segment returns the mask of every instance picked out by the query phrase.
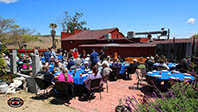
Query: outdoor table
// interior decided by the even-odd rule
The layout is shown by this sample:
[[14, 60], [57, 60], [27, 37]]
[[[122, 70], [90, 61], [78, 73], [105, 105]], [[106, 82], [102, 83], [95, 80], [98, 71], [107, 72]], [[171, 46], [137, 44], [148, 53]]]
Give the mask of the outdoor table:
[[[84, 70], [80, 70], [82, 69], [78, 70], [74, 70], [67, 72], [73, 77], [74, 81], [74, 84], [83, 85], [84, 80], [87, 78], [88, 74], [92, 73], [91, 72], [90, 70], [87, 74], [83, 74], [84, 72]], [[74, 76], [74, 74], [75, 74], [75, 75]], [[82, 76], [81, 77], [81, 75], [82, 75]]]
[[157, 79], [162, 81], [162, 80], [177, 79], [181, 81], [190, 81], [194, 80], [194, 77], [192, 75], [185, 73], [181, 73], [177, 71], [173, 72], [167, 71], [161, 70], [163, 71], [156, 71], [148, 72], [146, 75], [154, 77]]
[[[178, 64], [172, 63], [168, 63], [169, 70], [175, 70], [176, 69], [176, 65]], [[157, 66], [161, 65], [159, 64], [161, 63], [155, 63], [152, 65]]]

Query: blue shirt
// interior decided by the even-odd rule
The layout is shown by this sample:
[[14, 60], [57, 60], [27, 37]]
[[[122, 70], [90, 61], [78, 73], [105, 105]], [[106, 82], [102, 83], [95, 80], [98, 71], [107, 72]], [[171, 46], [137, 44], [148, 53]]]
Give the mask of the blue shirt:
[[46, 50], [43, 54], [45, 58], [45, 61], [49, 61], [49, 60], [51, 56], [51, 52], [47, 51]]
[[94, 52], [90, 54], [91, 59], [92, 63], [97, 63], [99, 61], [98, 57], [98, 53], [96, 52]]

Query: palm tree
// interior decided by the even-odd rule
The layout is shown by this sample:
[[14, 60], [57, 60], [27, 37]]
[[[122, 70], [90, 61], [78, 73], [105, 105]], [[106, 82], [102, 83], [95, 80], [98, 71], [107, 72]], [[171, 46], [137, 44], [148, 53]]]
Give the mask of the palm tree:
[[55, 42], [54, 41], [56, 33], [55, 29], [57, 28], [57, 24], [53, 23], [50, 23], [49, 27], [53, 30], [51, 30], [52, 42], [52, 48], [56, 47], [55, 46]]

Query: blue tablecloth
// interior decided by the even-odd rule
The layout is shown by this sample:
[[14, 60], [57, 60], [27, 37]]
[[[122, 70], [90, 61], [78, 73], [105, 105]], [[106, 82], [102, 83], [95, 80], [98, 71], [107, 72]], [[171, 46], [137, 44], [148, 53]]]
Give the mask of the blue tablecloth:
[[[167, 80], [172, 78], [170, 77], [178, 78], [178, 80], [185, 81], [190, 81], [194, 80], [194, 77], [190, 75], [186, 75], [183, 73], [175, 73], [177, 72], [172, 73], [169, 71], [165, 72], [161, 71], [157, 71], [155, 72], [150, 73], [152, 72], [149, 73], [148, 71], [147, 75], [149, 76], [156, 77], [158, 79], [163, 80]], [[191, 79], [186, 79], [183, 77], [191, 77]], [[162, 77], [157, 77], [154, 75], [159, 75]], [[171, 75], [168, 74], [169, 72], [170, 74]], [[161, 75], [160, 73], [161, 72]]]
[[[87, 77], [87, 75], [85, 76], [81, 76], [79, 75], [85, 71], [83, 70], [72, 70], [72, 73], [71, 71], [67, 72], [72, 75], [70, 76], [72, 76], [74, 80], [74, 84], [77, 84], [82, 85], [84, 81]], [[76, 71], [75, 75], [74, 76], [74, 71]]]

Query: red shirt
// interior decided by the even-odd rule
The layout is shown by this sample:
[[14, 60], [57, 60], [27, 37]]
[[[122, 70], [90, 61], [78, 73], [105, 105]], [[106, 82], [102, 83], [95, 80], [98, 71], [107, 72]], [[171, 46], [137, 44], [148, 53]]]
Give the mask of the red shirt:
[[78, 58], [79, 53], [74, 51], [73, 54], [72, 54], [75, 59]]

